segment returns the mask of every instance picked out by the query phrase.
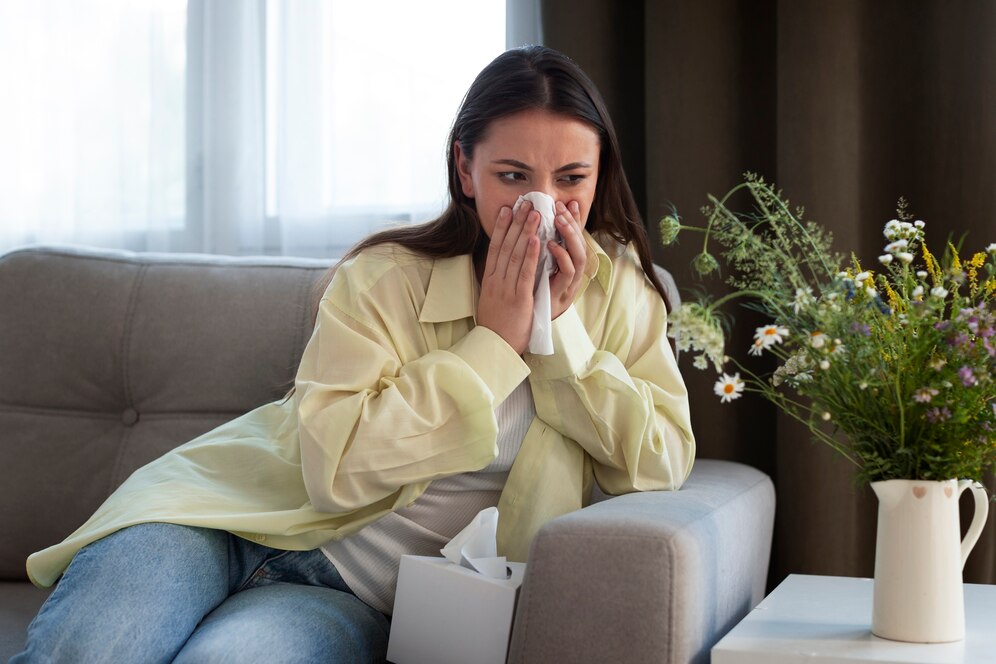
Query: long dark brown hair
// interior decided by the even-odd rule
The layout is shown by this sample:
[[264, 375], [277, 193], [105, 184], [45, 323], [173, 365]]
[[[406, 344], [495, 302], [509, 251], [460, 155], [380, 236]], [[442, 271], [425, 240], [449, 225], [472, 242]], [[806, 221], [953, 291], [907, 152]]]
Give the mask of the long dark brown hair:
[[[447, 141], [447, 165], [450, 202], [446, 210], [435, 220], [422, 224], [385, 230], [362, 240], [345, 255], [345, 260], [370, 247], [386, 243], [396, 243], [430, 258], [444, 258], [471, 253], [477, 261], [487, 253], [488, 239], [481, 226], [473, 199], [463, 194], [453, 148], [457, 141], [468, 160], [472, 160], [475, 148], [495, 120], [526, 110], [545, 110], [581, 120], [596, 130], [600, 141], [599, 169], [594, 200], [586, 225], [590, 233], [604, 232], [621, 244], [634, 244], [647, 277], [668, 306], [666, 294], [654, 270], [645, 228], [623, 170], [617, 137], [603, 100], [593, 83], [577, 64], [560, 52], [542, 46], [528, 46], [507, 51], [496, 58], [479, 74], [464, 97]], [[315, 287], [319, 296], [325, 291], [335, 271], [334, 266]]]

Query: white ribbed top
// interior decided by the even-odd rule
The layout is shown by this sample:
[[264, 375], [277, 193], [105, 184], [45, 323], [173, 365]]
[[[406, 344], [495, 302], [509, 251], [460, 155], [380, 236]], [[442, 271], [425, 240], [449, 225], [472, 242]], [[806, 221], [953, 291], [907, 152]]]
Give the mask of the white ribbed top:
[[480, 471], [455, 475], [431, 482], [425, 493], [409, 506], [387, 515], [343, 540], [327, 542], [322, 548], [326, 556], [333, 562], [347, 584], [359, 598], [374, 608], [386, 614], [392, 613], [401, 555], [441, 556], [440, 550], [483, 509], [496, 506], [510, 469], [535, 414], [535, 409], [529, 384], [525, 379], [496, 409], [499, 454], [496, 459]]

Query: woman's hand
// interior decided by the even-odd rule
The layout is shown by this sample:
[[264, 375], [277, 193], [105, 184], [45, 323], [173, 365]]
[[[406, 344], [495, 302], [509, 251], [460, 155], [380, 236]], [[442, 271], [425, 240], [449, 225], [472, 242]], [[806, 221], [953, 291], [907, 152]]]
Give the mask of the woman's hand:
[[510, 208], [502, 206], [492, 233], [486, 261], [481, 280], [481, 289], [477, 313], [477, 324], [489, 328], [500, 336], [520, 355], [525, 351], [531, 334], [533, 307], [533, 292], [540, 248], [537, 233], [541, 216], [527, 203], [521, 205], [514, 217]]
[[557, 264], [558, 270], [550, 280], [551, 300], [551, 319], [557, 319], [574, 301], [582, 279], [587, 258], [586, 245], [583, 237], [578, 201], [571, 201], [567, 205], [558, 201], [555, 205], [555, 225], [564, 241], [563, 247], [552, 241], [548, 245], [552, 256]]

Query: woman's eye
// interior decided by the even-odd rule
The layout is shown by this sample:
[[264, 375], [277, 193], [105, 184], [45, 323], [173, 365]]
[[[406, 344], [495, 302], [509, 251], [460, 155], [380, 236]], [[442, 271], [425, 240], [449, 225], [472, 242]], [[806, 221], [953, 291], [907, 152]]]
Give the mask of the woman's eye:
[[562, 181], [569, 185], [574, 185], [579, 183], [587, 177], [585, 175], [577, 174], [568, 174], [563, 177]]
[[509, 182], [520, 182], [525, 180], [524, 174], [520, 172], [498, 172], [498, 177], [502, 180]]

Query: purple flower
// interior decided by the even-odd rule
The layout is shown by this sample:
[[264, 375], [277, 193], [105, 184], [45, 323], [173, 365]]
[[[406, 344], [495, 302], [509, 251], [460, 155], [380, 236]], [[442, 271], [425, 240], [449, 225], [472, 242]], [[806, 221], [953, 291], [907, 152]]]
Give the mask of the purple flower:
[[990, 356], [991, 357], [996, 358], [996, 346], [991, 342], [989, 338], [984, 338], [983, 343], [984, 347]]
[[915, 392], [913, 397], [916, 402], [921, 403], [927, 403], [931, 401], [933, 397], [938, 395], [938, 390], [931, 388], [921, 388]]
[[926, 414], [927, 419], [932, 423], [936, 423], [948, 420], [951, 416], [950, 410], [946, 407], [940, 407], [942, 408], [935, 407], [927, 411]]
[[975, 308], [963, 308], [959, 310], [958, 317], [963, 320], [969, 316], [975, 313]]
[[941, 321], [934, 324], [934, 328], [937, 330], [942, 331], [948, 328], [950, 325], [949, 321]]
[[958, 371], [959, 378], [961, 379], [964, 386], [971, 387], [977, 383], [977, 379], [974, 375], [972, 368], [966, 365], [961, 367]]
[[866, 324], [857, 322], [853, 322], [851, 325], [851, 330], [864, 336], [871, 336], [871, 331], [870, 326]]
[[972, 348], [971, 338], [967, 334], [960, 332], [948, 340], [949, 345], [955, 346], [959, 348]]

